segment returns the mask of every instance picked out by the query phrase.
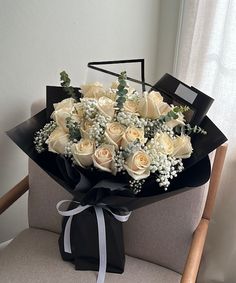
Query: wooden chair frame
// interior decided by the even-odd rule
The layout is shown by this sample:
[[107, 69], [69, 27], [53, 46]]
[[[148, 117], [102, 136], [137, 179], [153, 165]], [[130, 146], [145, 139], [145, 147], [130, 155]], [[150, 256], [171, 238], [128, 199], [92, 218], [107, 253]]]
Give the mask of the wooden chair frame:
[[[199, 268], [203, 250], [207, 234], [209, 223], [212, 215], [216, 197], [217, 190], [219, 186], [222, 171], [227, 150], [227, 144], [224, 144], [216, 149], [209, 186], [209, 188], [205, 206], [203, 214], [199, 224], [194, 233], [188, 256], [185, 264], [184, 271], [182, 276], [181, 283], [192, 283], [196, 282], [196, 280]], [[0, 214], [1, 214], [29, 189], [29, 177], [27, 176], [15, 186], [8, 192], [0, 198]]]

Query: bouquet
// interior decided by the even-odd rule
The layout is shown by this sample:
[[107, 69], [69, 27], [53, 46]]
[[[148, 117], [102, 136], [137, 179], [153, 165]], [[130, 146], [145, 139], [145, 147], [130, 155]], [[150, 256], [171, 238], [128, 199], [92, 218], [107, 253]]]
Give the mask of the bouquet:
[[120, 178], [126, 177], [131, 191], [136, 194], [140, 192], [147, 178], [152, 176], [157, 183], [155, 187], [167, 189], [170, 184], [170, 180], [177, 176], [184, 168], [182, 160], [190, 157], [193, 150], [190, 134], [195, 133], [208, 134], [198, 126], [191, 127], [184, 118], [184, 113], [190, 109], [186, 106], [174, 106], [164, 102], [160, 92], [155, 91], [139, 93], [126, 82], [126, 73], [122, 72], [116, 81], [107, 89], [99, 82], [88, 84], [81, 86], [80, 92], [76, 92], [69, 84], [70, 80], [67, 74], [64, 70], [61, 75], [63, 89], [72, 97], [64, 99], [60, 102], [53, 104], [54, 110], [51, 116], [52, 120], [36, 133], [34, 141], [36, 150], [40, 153], [46, 150], [63, 156], [71, 160], [73, 165], [85, 169], [92, 169], [109, 173]]
[[[201, 185], [208, 181], [211, 169], [208, 154], [227, 140], [221, 132], [205, 114], [209, 106], [209, 97], [201, 93], [202, 100], [198, 109], [196, 96], [192, 99], [198, 125], [191, 125], [191, 118], [192, 109], [180, 100], [175, 104], [168, 98], [172, 97], [177, 101], [177, 96], [172, 89], [173, 85], [183, 84], [173, 77], [165, 76], [151, 88], [149, 92], [138, 92], [128, 81], [140, 82], [126, 76], [125, 72], [117, 74], [118, 80], [111, 82], [110, 87], [105, 87], [99, 82], [83, 85], [79, 88], [72, 87], [68, 76], [64, 70], [61, 74], [61, 87], [47, 87], [47, 107], [37, 114], [8, 132], [9, 137], [32, 159], [55, 180], [74, 196], [74, 201], [70, 203], [68, 211], [61, 211], [61, 206], [65, 201], [59, 202], [57, 206], [59, 213], [65, 216], [62, 225], [62, 230], [59, 240], [59, 247], [63, 259], [74, 262], [76, 269], [85, 270], [99, 270], [98, 282], [104, 282], [105, 272], [112, 272], [123, 273], [125, 261], [121, 222], [127, 221], [131, 211], [141, 207]], [[141, 84], [148, 85], [142, 79]], [[184, 84], [187, 89], [193, 89]], [[196, 94], [198, 90], [194, 89]]]

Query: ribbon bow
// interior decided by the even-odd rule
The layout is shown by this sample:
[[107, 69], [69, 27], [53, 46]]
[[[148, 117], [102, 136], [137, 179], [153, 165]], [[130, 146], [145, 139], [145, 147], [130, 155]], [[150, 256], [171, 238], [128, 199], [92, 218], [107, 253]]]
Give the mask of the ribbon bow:
[[[63, 200], [58, 202], [56, 206], [58, 213], [63, 216], [70, 216], [66, 224], [64, 232], [64, 251], [71, 254], [71, 247], [70, 236], [71, 224], [73, 216], [82, 212], [90, 207], [94, 207], [96, 215], [98, 227], [98, 231], [99, 253], [99, 270], [97, 279], [97, 283], [102, 283], [105, 281], [105, 277], [107, 264], [107, 260], [106, 239], [106, 233], [104, 216], [103, 209], [109, 211], [118, 221], [122, 222], [126, 222], [131, 214], [131, 212], [125, 215], [119, 215], [112, 212], [108, 207], [99, 205], [94, 206], [90, 205], [81, 206], [79, 202], [75, 201], [67, 200]], [[79, 204], [75, 209], [64, 211], [60, 210], [60, 205], [67, 202], [71, 202]]]

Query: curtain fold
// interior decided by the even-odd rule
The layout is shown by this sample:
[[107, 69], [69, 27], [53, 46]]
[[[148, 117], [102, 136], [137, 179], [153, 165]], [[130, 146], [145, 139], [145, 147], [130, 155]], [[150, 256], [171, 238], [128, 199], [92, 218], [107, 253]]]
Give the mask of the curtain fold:
[[236, 282], [236, 220], [236, 128], [235, 124], [236, 118], [236, 0], [183, 0], [182, 22], [175, 68], [175, 76], [189, 84], [194, 86], [201, 90], [215, 99], [214, 103], [209, 112], [210, 117], [225, 134], [229, 140], [229, 147], [219, 192], [213, 217], [210, 226], [205, 248], [203, 261], [201, 267], [198, 279], [198, 283], [216, 283], [220, 282], [231, 283]]

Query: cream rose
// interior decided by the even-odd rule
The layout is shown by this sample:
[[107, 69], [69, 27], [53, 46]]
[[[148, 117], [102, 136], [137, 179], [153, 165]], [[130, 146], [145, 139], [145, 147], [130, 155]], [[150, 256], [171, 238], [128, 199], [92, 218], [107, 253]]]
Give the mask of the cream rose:
[[84, 97], [89, 98], [93, 98], [98, 99], [103, 96], [104, 96], [106, 92], [102, 84], [98, 82], [96, 82], [94, 83], [86, 84], [81, 86], [81, 91]]
[[92, 121], [84, 120], [81, 124], [80, 131], [83, 138], [89, 138], [89, 136], [90, 130], [93, 125]]
[[140, 180], [146, 178], [150, 175], [150, 158], [144, 151], [140, 150], [128, 157], [124, 165], [125, 169], [126, 169], [128, 174], [134, 179], [136, 180]]
[[163, 98], [160, 94], [159, 92], [151, 91], [150, 93], [144, 92], [143, 96], [140, 100], [138, 106], [138, 111], [141, 116], [141, 117], [153, 119], [156, 119], [163, 115], [167, 113], [171, 110], [171, 108], [167, 103], [163, 102]]
[[182, 135], [177, 137], [173, 140], [174, 144], [174, 149], [172, 155], [177, 158], [182, 158], [182, 159], [190, 157], [193, 150], [191, 142], [191, 138], [189, 136], [185, 135]]
[[115, 91], [111, 89], [108, 89], [105, 94], [104, 96], [112, 100], [112, 101], [116, 101], [116, 99], [117, 95]]
[[128, 127], [122, 137], [122, 139], [121, 144], [122, 148], [126, 148], [130, 143], [135, 141], [135, 140], [139, 139], [139, 140], [143, 145], [146, 141], [146, 139], [144, 137], [144, 130], [142, 128], [138, 128], [130, 126], [131, 127]]
[[103, 171], [109, 172], [115, 174], [114, 168], [113, 163], [114, 165], [114, 159], [115, 147], [112, 145], [105, 144], [100, 146], [95, 150], [95, 151], [92, 157], [94, 165], [94, 166]]
[[95, 147], [93, 141], [89, 139], [83, 139], [83, 138], [77, 143], [72, 145], [71, 147], [71, 151], [74, 158], [77, 163], [82, 167], [87, 167], [92, 165], [93, 163], [92, 156], [94, 152]]
[[121, 143], [122, 137], [126, 129], [125, 126], [124, 126], [117, 122], [112, 122], [114, 123], [107, 123], [105, 131], [105, 136], [107, 140], [107, 142], [113, 145], [117, 148], [121, 145]]
[[63, 109], [59, 109], [59, 110], [54, 111], [51, 116], [58, 126], [62, 128], [65, 132], [68, 132], [69, 130], [66, 125], [67, 125], [67, 118], [71, 118], [74, 121], [78, 123], [79, 123], [81, 118], [76, 114], [71, 112], [69, 112]]
[[102, 97], [98, 99], [98, 102], [97, 107], [101, 114], [102, 114], [107, 117], [112, 118], [113, 118], [115, 111], [114, 107], [115, 103], [114, 101], [107, 97]]
[[83, 106], [81, 102], [77, 103], [76, 104], [75, 102], [74, 107], [73, 115], [77, 117], [78, 120], [81, 120], [82, 119], [84, 115], [84, 111]]
[[112, 81], [111, 88], [111, 89], [116, 90], [117, 89], [119, 85], [119, 81], [118, 80], [113, 82]]
[[129, 91], [128, 92], [127, 95], [128, 99], [132, 99], [133, 96], [134, 98], [134, 95], [137, 96], [137, 92], [135, 88], [129, 86], [125, 88]]
[[184, 116], [182, 113], [178, 113], [178, 117], [179, 116], [177, 119], [172, 119], [169, 121], [165, 123], [168, 127], [173, 128], [178, 125], [185, 125], [185, 121]]
[[46, 142], [48, 145], [48, 150], [52, 152], [60, 154], [64, 154], [65, 150], [65, 147], [69, 141], [69, 137], [67, 133], [60, 127], [57, 127], [50, 135]]
[[156, 150], [163, 153], [167, 155], [171, 155], [172, 154], [174, 150], [174, 146], [173, 139], [166, 133], [156, 133], [155, 137], [154, 138], [154, 145], [153, 145]]
[[[75, 100], [71, 98], [67, 98], [69, 99], [65, 99], [58, 103], [54, 104], [53, 104], [55, 111], [52, 113], [51, 118], [55, 121], [58, 126], [63, 128], [64, 131], [68, 132], [68, 130], [66, 126], [66, 119], [75, 115], [73, 113], [75, 102]], [[73, 119], [77, 119], [76, 115]]]
[[70, 117], [71, 117], [71, 113], [67, 111], [64, 110], [64, 109], [61, 109], [54, 111], [51, 116], [54, 121], [55, 121], [58, 126], [62, 128], [65, 132], [68, 132], [68, 128], [66, 126], [67, 122], [66, 124], [66, 119]]
[[126, 112], [136, 113], [138, 108], [138, 103], [136, 101], [130, 100], [126, 100], [123, 106], [123, 107]]
[[58, 103], [53, 104], [55, 110], [58, 110], [63, 109], [67, 111], [67, 112], [72, 111], [75, 101], [73, 98], [69, 98], [65, 99]]

